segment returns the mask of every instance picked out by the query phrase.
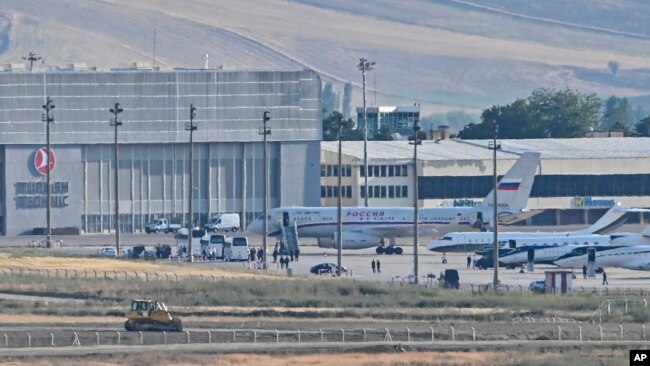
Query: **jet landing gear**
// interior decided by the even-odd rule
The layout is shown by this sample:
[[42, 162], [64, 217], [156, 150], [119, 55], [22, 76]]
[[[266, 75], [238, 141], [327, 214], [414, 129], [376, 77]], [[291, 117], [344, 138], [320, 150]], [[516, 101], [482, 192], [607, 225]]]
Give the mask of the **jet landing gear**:
[[397, 246], [394, 240], [395, 239], [392, 239], [390, 244], [386, 247], [384, 240], [382, 239], [379, 245], [376, 249], [376, 253], [381, 255], [382, 254], [391, 255], [395, 254], [397, 255], [401, 255], [403, 254], [403, 250], [401, 247]]
[[446, 253], [443, 253], [442, 262], [442, 264], [447, 264]]

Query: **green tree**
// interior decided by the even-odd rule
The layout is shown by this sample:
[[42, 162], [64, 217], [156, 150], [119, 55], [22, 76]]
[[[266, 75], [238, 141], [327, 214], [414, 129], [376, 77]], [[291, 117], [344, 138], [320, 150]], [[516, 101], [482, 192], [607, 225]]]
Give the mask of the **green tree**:
[[503, 106], [494, 106], [483, 111], [481, 118], [481, 123], [471, 123], [467, 125], [459, 132], [458, 137], [462, 139], [484, 139], [491, 138], [493, 134], [493, 120], [499, 124], [499, 138], [519, 139], [526, 138], [541, 138], [548, 137], [563, 138], [580, 137], [600, 124], [601, 101], [593, 94], [586, 95], [569, 89], [563, 90], [537, 89], [527, 99], [519, 99], [511, 104]]
[[321, 96], [321, 107], [324, 111], [324, 115], [328, 115], [338, 109], [338, 95], [333, 91], [333, 87], [331, 82], [327, 82], [323, 88]]
[[382, 126], [377, 134], [375, 134], [374, 139], [374, 140], [381, 141], [389, 141], [393, 140], [392, 134], [396, 133], [395, 129], [389, 126]]
[[352, 93], [352, 86], [350, 82], [347, 82], [344, 87], [343, 92], [342, 111], [345, 118], [349, 118], [350, 116], [351, 109]]
[[[341, 112], [335, 111], [323, 119], [322, 123], [323, 135], [322, 139], [325, 141], [334, 141], [338, 140], [339, 126], [339, 122], [343, 116]], [[349, 119], [344, 122], [344, 126], [341, 134], [342, 140], [355, 141], [363, 140], [363, 134], [355, 128], [354, 122], [350, 119]]]
[[605, 108], [603, 116], [602, 129], [608, 131], [612, 130], [612, 127], [617, 124], [620, 125], [620, 129], [630, 132], [635, 123], [635, 113], [632, 106], [628, 101], [627, 98], [619, 98], [615, 96], [612, 96], [605, 101]]
[[641, 137], [650, 137], [650, 116], [648, 116], [639, 121], [635, 126], [635, 135]]

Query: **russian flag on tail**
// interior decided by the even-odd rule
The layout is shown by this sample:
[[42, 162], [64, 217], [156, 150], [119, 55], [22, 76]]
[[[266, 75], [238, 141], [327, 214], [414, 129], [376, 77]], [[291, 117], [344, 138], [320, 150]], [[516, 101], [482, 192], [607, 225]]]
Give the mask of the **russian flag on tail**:
[[497, 189], [500, 190], [510, 191], [514, 191], [518, 190], [521, 183], [521, 180], [504, 180], [500, 182], [499, 183]]

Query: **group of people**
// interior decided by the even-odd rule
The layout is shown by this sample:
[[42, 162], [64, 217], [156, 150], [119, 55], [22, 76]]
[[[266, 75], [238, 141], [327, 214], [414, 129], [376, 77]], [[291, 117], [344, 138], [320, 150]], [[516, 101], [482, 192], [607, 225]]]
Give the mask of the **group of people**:
[[216, 250], [214, 247], [210, 247], [209, 249], [204, 248], [202, 251], [202, 257], [203, 261], [208, 260], [216, 260], [217, 258], [216, 254]]
[[[602, 273], [602, 277], [603, 281], [602, 280], [602, 285], [608, 285], [607, 275], [604, 269], [603, 269]], [[587, 266], [585, 265], [582, 267], [583, 279], [586, 279], [587, 277]]]
[[263, 262], [264, 260], [264, 252], [263, 248], [256, 249], [255, 247], [249, 249], [249, 261], [252, 262], [257, 262], [255, 261]]
[[476, 268], [476, 262], [477, 260], [475, 256], [468, 255], [467, 258], [467, 268]]
[[300, 260], [299, 259], [300, 252], [299, 248], [292, 250], [287, 251], [284, 243], [280, 242], [276, 242], [272, 255], [273, 259], [273, 263], [278, 263], [278, 256], [279, 258], [279, 262], [282, 268], [289, 268], [289, 262], [296, 261]]
[[377, 259], [378, 260], [373, 259], [371, 263], [371, 267], [373, 274], [376, 273], [381, 273], [381, 264], [379, 260]]

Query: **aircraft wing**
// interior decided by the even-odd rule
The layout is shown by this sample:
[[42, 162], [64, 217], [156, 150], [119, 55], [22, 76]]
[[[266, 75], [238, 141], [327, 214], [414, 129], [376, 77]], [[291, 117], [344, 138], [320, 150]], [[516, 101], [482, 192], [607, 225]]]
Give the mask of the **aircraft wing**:
[[497, 217], [500, 225], [510, 225], [517, 222], [527, 219], [536, 215], [544, 211], [543, 209], [537, 209], [533, 210], [527, 210], [519, 213], [513, 214], [509, 214]]
[[360, 229], [354, 231], [370, 235], [381, 237], [398, 237], [409, 236], [413, 234], [413, 224], [406, 224], [408, 225], [403, 225], [387, 227], [383, 226], [373, 226]]

